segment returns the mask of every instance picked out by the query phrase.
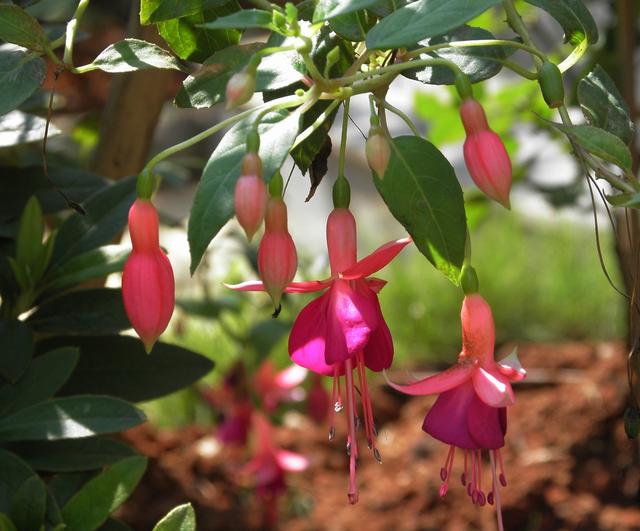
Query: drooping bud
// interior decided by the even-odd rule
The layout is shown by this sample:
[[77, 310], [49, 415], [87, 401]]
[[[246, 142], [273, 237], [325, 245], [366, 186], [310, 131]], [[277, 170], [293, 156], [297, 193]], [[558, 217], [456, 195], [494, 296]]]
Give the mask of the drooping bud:
[[375, 127], [370, 130], [365, 146], [365, 153], [369, 167], [375, 172], [380, 179], [384, 178], [384, 175], [388, 165], [391, 153], [389, 142], [382, 131], [379, 127]]
[[338, 274], [348, 269], [357, 262], [357, 247], [356, 222], [352, 213], [346, 208], [335, 208], [330, 214], [327, 220], [326, 232], [327, 244], [331, 269], [332, 274]]
[[256, 84], [255, 74], [247, 71], [243, 71], [235, 74], [228, 80], [226, 87], [226, 109], [233, 109], [249, 101], [253, 95], [255, 90]]
[[287, 207], [281, 197], [272, 197], [268, 199], [265, 218], [265, 231], [258, 250], [258, 269], [266, 290], [271, 297], [276, 308], [279, 306], [282, 294], [287, 285], [293, 280], [297, 269], [297, 255], [295, 245], [291, 236], [288, 231], [287, 216]]
[[159, 227], [157, 212], [151, 201], [144, 199], [137, 199], [129, 211], [129, 228], [133, 249], [124, 267], [122, 278], [122, 292], [125, 309], [131, 323], [149, 353], [157, 339], [167, 327], [173, 312], [175, 301], [174, 277], [170, 262], [160, 247], [158, 235]]
[[234, 200], [236, 217], [244, 230], [249, 241], [251, 241], [254, 234], [260, 227], [265, 215], [267, 200], [267, 191], [266, 186], [262, 178], [262, 164], [258, 154], [250, 152], [246, 154], [242, 162], [242, 166], [241, 175], [236, 184]]
[[538, 75], [538, 81], [544, 100], [550, 108], [557, 108], [564, 104], [564, 84], [562, 74], [557, 65], [546, 59], [541, 66]]
[[497, 201], [506, 208], [510, 208], [509, 196], [512, 179], [512, 169], [510, 159], [502, 141], [498, 135], [489, 128], [484, 111], [480, 103], [473, 99], [467, 99], [461, 105], [460, 114], [467, 136], [463, 147], [466, 166], [472, 178], [478, 187], [489, 197]]

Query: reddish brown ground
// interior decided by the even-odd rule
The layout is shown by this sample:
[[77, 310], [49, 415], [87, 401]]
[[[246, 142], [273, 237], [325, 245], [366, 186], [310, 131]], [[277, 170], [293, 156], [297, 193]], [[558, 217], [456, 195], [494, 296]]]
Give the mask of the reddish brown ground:
[[[506, 530], [640, 530], [639, 474], [634, 459], [634, 444], [625, 437], [621, 419], [627, 394], [624, 350], [621, 344], [544, 344], [520, 348], [521, 361], [529, 370], [528, 381], [517, 389], [517, 404], [509, 410], [508, 442], [503, 452], [509, 485], [502, 492]], [[359, 472], [360, 504], [349, 507], [346, 499], [347, 459], [344, 453], [344, 434], [339, 429], [334, 443], [327, 442], [327, 428], [315, 426], [302, 416], [294, 416], [277, 435], [282, 446], [305, 454], [312, 459], [312, 467], [304, 473], [289, 476], [290, 493], [280, 506], [281, 528], [292, 531], [329, 530], [495, 530], [495, 516], [493, 508], [472, 506], [459, 482], [453, 482], [444, 501], [438, 497], [439, 473], [447, 448], [420, 431], [422, 419], [432, 398], [406, 400], [381, 387], [374, 394], [374, 408], [380, 428], [379, 440], [384, 463], [378, 464], [370, 453], [362, 453]], [[157, 432], [148, 425], [128, 433], [128, 439], [143, 453], [151, 457], [149, 469], [137, 491], [118, 514], [135, 529], [147, 530], [172, 507], [188, 500], [195, 505], [199, 531], [260, 529], [261, 509], [249, 490], [233, 485], [234, 457], [223, 451], [211, 455], [211, 434], [197, 426], [178, 432]], [[462, 471], [460, 459], [453, 468], [457, 478]]]

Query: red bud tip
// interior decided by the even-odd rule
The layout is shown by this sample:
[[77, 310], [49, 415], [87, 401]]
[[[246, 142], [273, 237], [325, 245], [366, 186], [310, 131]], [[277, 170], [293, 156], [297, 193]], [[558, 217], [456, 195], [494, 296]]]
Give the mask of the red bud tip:
[[236, 184], [234, 200], [236, 217], [244, 230], [249, 241], [251, 241], [254, 234], [260, 227], [265, 216], [267, 200], [267, 191], [265, 183], [259, 175], [255, 173], [241, 175]]

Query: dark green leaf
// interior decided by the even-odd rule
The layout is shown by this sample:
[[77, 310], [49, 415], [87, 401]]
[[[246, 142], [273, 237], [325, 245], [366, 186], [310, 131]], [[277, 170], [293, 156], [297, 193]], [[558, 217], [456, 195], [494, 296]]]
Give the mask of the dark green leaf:
[[67, 531], [92, 531], [98, 528], [109, 516], [116, 509], [127, 499], [140, 480], [146, 468], [147, 460], [141, 456], [135, 456], [123, 460], [109, 467], [103, 472], [92, 479], [64, 505], [62, 512]]
[[48, 483], [48, 489], [52, 494], [58, 507], [64, 506], [71, 498], [77, 492], [90, 480], [97, 475], [97, 471], [85, 471], [87, 472], [68, 473], [55, 475]]
[[[449, 60], [458, 66], [469, 78], [472, 83], [491, 78], [501, 70], [502, 64], [494, 59], [504, 59], [512, 52], [504, 47], [498, 46], [482, 46], [484, 47], [447, 48], [426, 54], [421, 54], [419, 59], [440, 58]], [[443, 43], [471, 40], [481, 40], [496, 39], [491, 33], [481, 28], [477, 28], [464, 25], [445, 34], [418, 43], [419, 47], [431, 46]], [[455, 77], [452, 70], [442, 65], [403, 71], [403, 75], [427, 84], [445, 85], [454, 85]]]
[[8, 513], [10, 508], [10, 501], [12, 496], [25, 481], [32, 477], [37, 477], [37, 474], [23, 461], [13, 453], [0, 448], [0, 511]]
[[15, 526], [13, 522], [11, 520], [6, 514], [2, 513], [0, 513], [0, 531], [18, 531]]
[[199, 13], [200, 11], [222, 6], [230, 0], [141, 0], [140, 18], [141, 24], [146, 24], [178, 18]]
[[[223, 138], [211, 156], [205, 168], [195, 196], [188, 224], [188, 236], [191, 254], [191, 273], [195, 271], [210, 241], [234, 214], [234, 195], [235, 185], [240, 173], [241, 163], [246, 151], [246, 140], [248, 132], [253, 126], [256, 115], [252, 115], [234, 126]], [[262, 120], [258, 128], [261, 139], [260, 154], [263, 164], [263, 172], [267, 181], [281, 167], [299, 131], [300, 114], [280, 111], [267, 114]]]
[[16, 243], [16, 258], [17, 266], [23, 270], [27, 278], [28, 286], [34, 286], [39, 279], [35, 278], [35, 272], [43, 270], [40, 266], [42, 251], [42, 239], [44, 232], [44, 223], [43, 214], [39, 204], [36, 198], [33, 195], [28, 201], [21, 216]]
[[0, 116], [16, 108], [34, 93], [40, 86], [44, 80], [46, 72], [45, 62], [39, 57], [30, 56], [26, 50], [10, 44], [0, 45], [0, 85], [4, 87], [0, 95]]
[[329, 26], [340, 36], [350, 41], [361, 41], [365, 40], [366, 34], [376, 22], [375, 16], [370, 15], [368, 11], [362, 10], [350, 12], [333, 18], [329, 21]]
[[389, 49], [414, 45], [422, 40], [442, 34], [460, 26], [498, 3], [501, 0], [419, 0], [396, 11], [374, 26], [367, 36], [366, 42], [369, 49]]
[[404, 6], [415, 1], [416, 0], [379, 0], [369, 8], [370, 11], [380, 17], [385, 17]]
[[272, 29], [272, 16], [271, 12], [257, 9], [245, 9], [229, 15], [220, 17], [211, 22], [207, 22], [198, 26], [210, 29], [230, 29], [263, 28]]
[[6, 384], [0, 388], [0, 414], [4, 416], [43, 401], [53, 396], [67, 380], [78, 360], [78, 350], [70, 347], [58, 349], [37, 357], [33, 360], [25, 374], [14, 384]]
[[602, 67], [596, 65], [590, 73], [579, 82], [577, 95], [584, 114], [590, 124], [605, 130], [615, 135], [628, 145], [633, 137], [634, 124], [630, 118], [628, 106], [622, 97], [613, 81]]
[[49, 400], [19, 411], [13, 415], [0, 419], [0, 440], [7, 441], [32, 440], [52, 440], [82, 438], [104, 433], [111, 433], [127, 429], [144, 422], [145, 418], [142, 412], [129, 403], [113, 397], [84, 395]]
[[26, 47], [32, 50], [43, 51], [48, 47], [48, 40], [42, 28], [36, 19], [16, 5], [0, 5], [0, 40]]
[[96, 469], [112, 464], [122, 459], [135, 455], [133, 449], [123, 443], [109, 438], [93, 437], [67, 440], [22, 442], [17, 446], [17, 450], [21, 457], [34, 469], [49, 472], [75, 472]]
[[153, 531], [196, 531], [196, 524], [195, 513], [190, 503], [175, 507], [167, 515], [163, 517], [153, 529]]
[[[8, 147], [42, 140], [45, 128], [46, 120], [38, 116], [26, 114], [17, 110], [14, 110], [0, 117], [0, 148]], [[47, 136], [52, 137], [58, 135], [61, 131], [51, 123]]]
[[121, 521], [113, 518], [108, 518], [98, 529], [98, 531], [133, 531], [128, 525]]
[[631, 155], [627, 146], [616, 136], [600, 128], [588, 125], [575, 125], [571, 126], [555, 123], [550, 123], [555, 127], [569, 136], [583, 148], [590, 153], [606, 161], [616, 164], [626, 172], [631, 174]]
[[46, 521], [53, 527], [52, 531], [62, 531], [60, 526], [64, 526], [61, 513], [60, 508], [51, 490], [47, 484], [46, 492], [47, 498], [45, 516]]
[[9, 382], [14, 383], [20, 379], [27, 369], [31, 360], [33, 349], [33, 341], [31, 329], [22, 321], [6, 319], [0, 319], [0, 343], [2, 346], [2, 354], [0, 357], [0, 375]]
[[225, 298], [222, 297], [214, 299], [206, 300], [201, 298], [193, 299], [188, 299], [180, 298], [176, 300], [176, 305], [185, 312], [191, 315], [209, 318], [216, 318], [224, 311], [238, 312], [241, 307], [237, 299], [227, 297]]
[[565, 33], [565, 42], [569, 42], [576, 45], [585, 39], [591, 44], [595, 44], [599, 38], [597, 26], [590, 12], [580, 0], [525, 0], [526, 2], [542, 9], [549, 13], [561, 26]]
[[69, 292], [44, 302], [28, 319], [28, 323], [36, 332], [54, 334], [99, 335], [115, 333], [131, 328], [124, 306], [120, 289], [104, 288], [96, 288]]
[[617, 195], [611, 196], [606, 196], [608, 202], [614, 206], [625, 208], [640, 208], [640, 193], [622, 193]]
[[316, 7], [313, 17], [313, 22], [320, 22], [331, 18], [367, 8], [372, 6], [380, 0], [319, 0]]
[[118, 182], [97, 192], [89, 198], [85, 204], [86, 216], [75, 213], [68, 217], [59, 228], [51, 262], [52, 267], [59, 265], [80, 254], [109, 243], [121, 232], [126, 223], [128, 212], [136, 196], [135, 188], [136, 178], [130, 178]]
[[11, 508], [11, 519], [20, 531], [40, 531], [44, 523], [47, 498], [47, 494], [45, 486], [41, 479], [35, 475], [26, 480], [18, 489], [12, 497]]
[[429, 142], [416, 136], [405, 136], [392, 139], [391, 158], [383, 179], [374, 178], [376, 186], [392, 214], [406, 229], [423, 255], [453, 282], [457, 284], [463, 262], [467, 230], [462, 191], [451, 165], [441, 152]]
[[106, 72], [114, 73], [136, 71], [151, 68], [182, 70], [176, 59], [163, 49], [156, 45], [142, 40], [129, 38], [110, 45], [97, 56], [91, 64]]
[[195, 382], [212, 370], [214, 364], [209, 359], [180, 347], [163, 343], [156, 343], [150, 355], [146, 354], [141, 342], [136, 338], [125, 336], [102, 336], [100, 337], [64, 337], [48, 339], [38, 344], [38, 349], [48, 349], [63, 344], [77, 346], [80, 350], [80, 357], [74, 372], [59, 394], [72, 395], [79, 393], [107, 394], [135, 402], [153, 399], [174, 392]]

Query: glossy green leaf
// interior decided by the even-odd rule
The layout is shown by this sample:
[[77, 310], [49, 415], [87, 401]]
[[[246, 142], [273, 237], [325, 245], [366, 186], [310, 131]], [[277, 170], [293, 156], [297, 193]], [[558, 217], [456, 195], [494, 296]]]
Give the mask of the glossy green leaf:
[[92, 531], [98, 528], [109, 516], [116, 509], [127, 499], [142, 477], [146, 468], [147, 460], [141, 456], [135, 456], [123, 460], [109, 467], [103, 472], [84, 485], [62, 508], [63, 517], [69, 531]]
[[140, 18], [141, 24], [148, 24], [196, 14], [204, 10], [222, 6], [230, 0], [141, 0], [140, 13]]
[[[188, 224], [188, 236], [191, 254], [191, 273], [195, 271], [210, 241], [234, 214], [234, 193], [236, 181], [240, 175], [241, 162], [246, 152], [246, 140], [248, 131], [252, 129], [255, 116], [253, 115], [234, 126], [222, 139], [208, 161], [196, 192]], [[299, 131], [300, 114], [280, 111], [267, 114], [262, 120], [258, 129], [261, 138], [260, 155], [263, 165], [263, 173], [267, 181], [281, 167]]]
[[528, 3], [544, 10], [550, 14], [561, 26], [565, 33], [565, 42], [569, 42], [575, 45], [586, 39], [591, 44], [595, 44], [599, 38], [597, 26], [590, 12], [580, 0], [524, 0]]
[[42, 239], [44, 232], [44, 223], [43, 214], [38, 201], [35, 197], [30, 197], [21, 216], [16, 243], [16, 261], [18, 266], [24, 271], [31, 286], [35, 285], [39, 278], [34, 278], [34, 272], [40, 269], [40, 265], [42, 245]]
[[[494, 59], [505, 59], [512, 51], [500, 46], [487, 46], [485, 47], [449, 48], [435, 51], [428, 54], [421, 54], [419, 59], [440, 58], [449, 60], [458, 66], [469, 78], [472, 83], [478, 82], [492, 77], [501, 71], [502, 64]], [[419, 47], [431, 46], [451, 42], [471, 40], [484, 40], [495, 39], [494, 35], [483, 29], [464, 25], [445, 34], [418, 42]], [[451, 85], [455, 84], [455, 77], [451, 69], [444, 66], [430, 66], [412, 70], [403, 70], [403, 75], [426, 84]]]
[[62, 398], [58, 398], [37, 404], [0, 419], [0, 441], [39, 440], [52, 440], [82, 438], [104, 433], [111, 433], [128, 429], [145, 421], [144, 414], [132, 405], [120, 399], [104, 396], [85, 395]]
[[4, 87], [0, 95], [0, 116], [15, 109], [28, 98], [40, 87], [44, 80], [46, 72], [46, 64], [41, 58], [30, 55], [27, 50], [11, 44], [0, 45], [0, 85]]
[[210, 29], [234, 29], [261, 28], [272, 29], [272, 16], [271, 12], [257, 9], [244, 9], [230, 15], [220, 17], [211, 22], [207, 22], [198, 26]]
[[577, 94], [578, 100], [585, 116], [591, 125], [601, 128], [615, 135], [628, 145], [633, 137], [634, 124], [630, 118], [628, 107], [613, 81], [602, 67], [596, 65], [588, 75], [579, 81]]
[[39, 441], [23, 442], [17, 445], [17, 450], [22, 458], [32, 467], [37, 470], [49, 472], [75, 472], [96, 469], [109, 465], [128, 457], [135, 455], [134, 450], [122, 442], [103, 437], [87, 437], [89, 438], [51, 441]]
[[28, 322], [35, 332], [54, 334], [100, 335], [115, 333], [131, 328], [124, 306], [120, 289], [106, 288], [96, 288], [92, 289], [75, 290], [46, 301], [41, 305], [28, 317]]
[[0, 448], [0, 511], [8, 514], [10, 510], [10, 502], [13, 495], [26, 480], [32, 477], [37, 477], [37, 474], [21, 459], [15, 454], [4, 449]]
[[14, 384], [6, 384], [0, 388], [0, 415], [7, 415], [43, 401], [53, 396], [68, 379], [78, 360], [78, 350], [70, 347], [57, 349], [35, 358], [31, 363], [25, 374]]
[[588, 152], [604, 160], [617, 165], [628, 173], [631, 173], [631, 155], [628, 148], [620, 138], [600, 128], [588, 125], [575, 125], [571, 126], [555, 123], [550, 123], [556, 128], [568, 135], [578, 144]]
[[154, 44], [141, 40], [129, 38], [110, 45], [97, 56], [91, 64], [104, 71], [112, 73], [127, 72], [147, 69], [152, 68], [182, 70], [177, 60], [165, 50]]
[[385, 17], [408, 4], [413, 2], [416, 0], [378, 0], [375, 4], [370, 7], [369, 10], [376, 15], [380, 17]]
[[[46, 120], [39, 116], [27, 114], [17, 110], [15, 110], [0, 116], [0, 148], [9, 147], [38, 141], [42, 141], [45, 128]], [[48, 134], [49, 138], [60, 134], [60, 130], [53, 124], [50, 124]]]
[[185, 504], [176, 507], [161, 519], [153, 529], [153, 531], [196, 531], [196, 522], [195, 513], [191, 504]]
[[378, 190], [394, 217], [406, 228], [420, 252], [439, 270], [445, 274], [451, 281], [457, 284], [464, 257], [467, 228], [464, 207], [463, 194], [451, 164], [434, 145], [422, 138], [414, 136], [395, 137], [391, 143], [391, 158], [383, 179], [373, 178]]
[[334, 17], [329, 21], [329, 25], [333, 31], [343, 38], [350, 41], [364, 41], [367, 33], [375, 23], [376, 19], [367, 11], [361, 10], [347, 13]]
[[12, 497], [10, 515], [13, 522], [20, 531], [40, 531], [44, 523], [47, 498], [46, 487], [40, 478], [36, 476], [32, 476], [26, 480], [18, 489]]
[[129, 209], [136, 197], [135, 184], [135, 178], [128, 178], [98, 191], [89, 198], [84, 205], [86, 212], [84, 216], [74, 213], [66, 219], [59, 229], [50, 266], [55, 267], [85, 252], [109, 243], [119, 234], [125, 226]]
[[58, 507], [64, 506], [71, 498], [77, 492], [89, 481], [99, 473], [94, 470], [88, 471], [72, 473], [57, 474], [49, 481], [47, 486], [53, 497]]
[[174, 392], [195, 382], [210, 372], [213, 367], [213, 362], [203, 356], [177, 346], [163, 343], [156, 343], [151, 353], [147, 355], [139, 339], [128, 336], [99, 336], [97, 337], [63, 337], [47, 339], [38, 345], [38, 349], [45, 350], [63, 345], [71, 345], [80, 349], [80, 357], [75, 370], [59, 394], [64, 395], [73, 395], [81, 393], [107, 394], [135, 402], [153, 399]]
[[33, 339], [31, 329], [24, 323], [18, 320], [4, 319], [0, 319], [0, 343], [2, 346], [2, 354], [0, 357], [0, 375], [5, 379], [12, 383], [16, 382], [20, 379], [27, 369], [31, 360], [33, 349]]
[[21, 8], [16, 5], [0, 5], [0, 40], [19, 45], [37, 51], [44, 51], [48, 46], [48, 40], [42, 28], [35, 18], [30, 15]]
[[330, 19], [339, 15], [342, 15], [364, 9], [370, 7], [379, 2], [379, 0], [319, 0], [316, 6], [313, 17], [313, 22], [318, 22]]
[[425, 39], [443, 34], [458, 27], [497, 4], [500, 0], [419, 0], [396, 11], [381, 21], [368, 33], [366, 41], [368, 49], [387, 49], [411, 46]]

